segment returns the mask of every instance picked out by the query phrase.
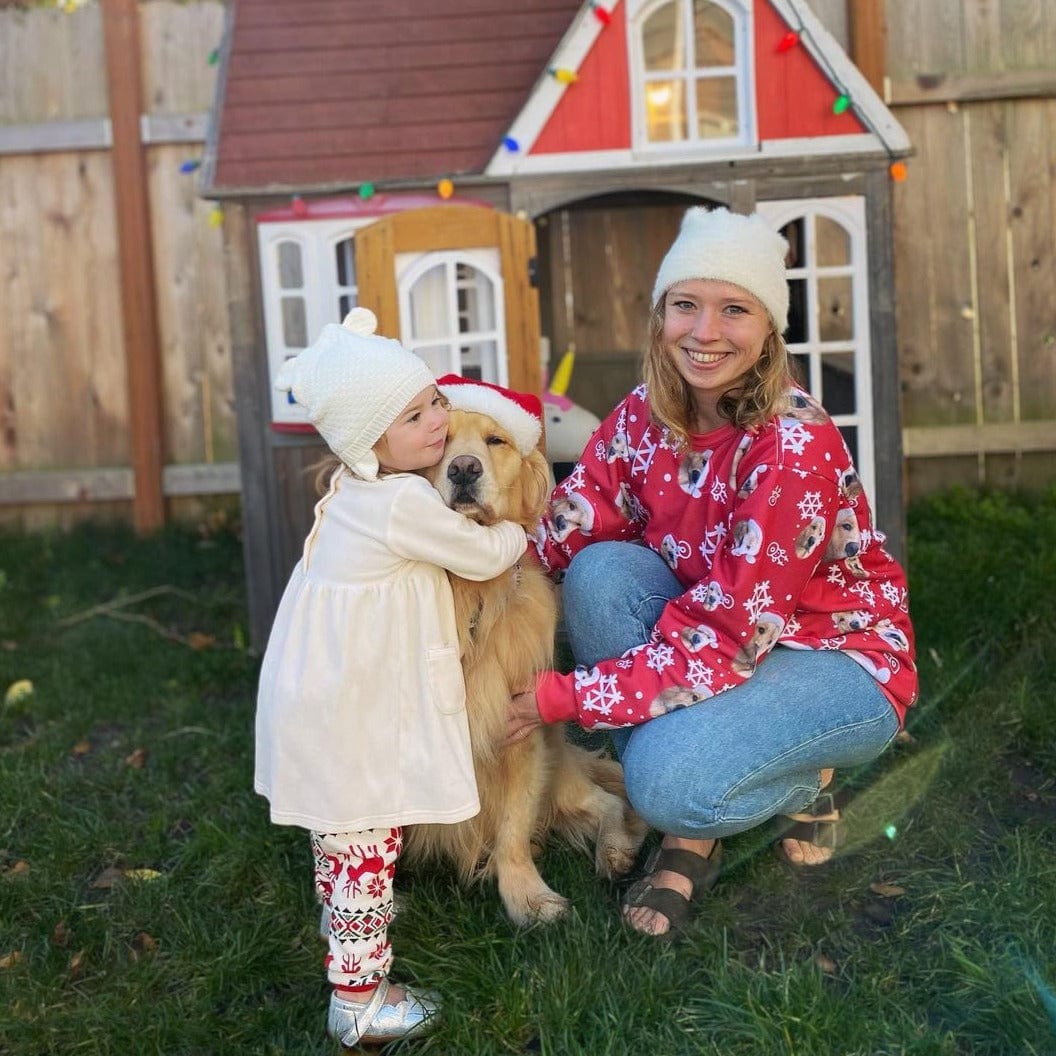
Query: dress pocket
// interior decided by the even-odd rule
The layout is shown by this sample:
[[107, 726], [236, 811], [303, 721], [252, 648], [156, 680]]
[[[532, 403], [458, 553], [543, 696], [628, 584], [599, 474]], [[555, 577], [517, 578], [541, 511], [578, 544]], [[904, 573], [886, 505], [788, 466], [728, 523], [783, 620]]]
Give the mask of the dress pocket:
[[434, 705], [442, 714], [454, 714], [464, 711], [466, 706], [466, 692], [462, 667], [457, 647], [433, 647], [427, 650], [426, 658], [428, 679]]

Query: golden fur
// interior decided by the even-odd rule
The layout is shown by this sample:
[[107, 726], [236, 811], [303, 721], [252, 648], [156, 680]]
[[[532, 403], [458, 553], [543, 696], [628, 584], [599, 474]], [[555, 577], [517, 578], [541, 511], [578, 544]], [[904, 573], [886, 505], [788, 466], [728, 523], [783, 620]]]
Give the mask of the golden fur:
[[[629, 871], [645, 834], [645, 826], [626, 805], [620, 764], [567, 742], [561, 726], [543, 727], [512, 746], [505, 744], [507, 705], [513, 693], [533, 686], [537, 672], [552, 666], [557, 604], [552, 585], [534, 558], [527, 555], [517, 567], [483, 584], [451, 576], [467, 691], [467, 705], [481, 809], [476, 817], [456, 825], [409, 826], [406, 845], [410, 859], [445, 858], [454, 863], [463, 881], [494, 875], [506, 910], [517, 924], [554, 920], [568, 909], [568, 901], [546, 885], [532, 858], [548, 832], [555, 829], [580, 848], [593, 842], [598, 873], [608, 878]], [[484, 524], [510, 519], [534, 529], [550, 488], [546, 461], [537, 450], [522, 458], [508, 435], [487, 415], [453, 410], [444, 459], [427, 474], [449, 506]], [[459, 474], [459, 468], [471, 467], [474, 472]]]

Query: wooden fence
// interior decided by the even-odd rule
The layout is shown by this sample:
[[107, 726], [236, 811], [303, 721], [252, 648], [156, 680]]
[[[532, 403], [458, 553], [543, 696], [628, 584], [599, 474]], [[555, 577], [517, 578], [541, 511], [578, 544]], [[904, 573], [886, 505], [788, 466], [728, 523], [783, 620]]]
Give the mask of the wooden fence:
[[[101, 515], [130, 517], [136, 476], [135, 419], [156, 398], [162, 485], [171, 515], [195, 514], [208, 496], [237, 496], [239, 483], [222, 247], [211, 204], [197, 199], [195, 174], [183, 170], [201, 155], [217, 70], [209, 59], [220, 42], [225, 6], [218, 0], [142, 0], [137, 6], [140, 40], [142, 197], [146, 215], [141, 252], [153, 264], [153, 316], [160, 371], [153, 397], [134, 378], [140, 338], [130, 341], [123, 313], [136, 287], [122, 294], [123, 256], [118, 220], [129, 204], [128, 166], [113, 149], [118, 116], [109, 87], [103, 6], [93, 1], [67, 13], [53, 6], [11, 7], [0, 2], [0, 506], [0, 521], [30, 528]], [[955, 482], [1039, 486], [1056, 480], [1056, 68], [1056, 5], [1046, 0], [814, 0], [813, 7], [850, 51], [869, 33], [874, 47], [856, 52], [859, 63], [878, 83], [915, 146], [907, 181], [896, 188], [895, 228], [898, 329], [908, 493], [911, 497]], [[875, 34], [886, 27], [886, 50], [875, 47]]]

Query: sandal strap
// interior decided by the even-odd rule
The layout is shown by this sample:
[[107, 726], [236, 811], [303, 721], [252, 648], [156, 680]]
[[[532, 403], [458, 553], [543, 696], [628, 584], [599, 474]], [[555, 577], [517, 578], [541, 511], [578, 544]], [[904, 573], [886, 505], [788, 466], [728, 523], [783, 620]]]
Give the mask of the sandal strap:
[[693, 885], [692, 897], [711, 889], [717, 883], [721, 856], [720, 844], [717, 840], [708, 857], [680, 848], [659, 848], [657, 853], [647, 866], [647, 875], [661, 870], [673, 872], [688, 879]]
[[625, 908], [646, 908], [661, 913], [667, 919], [670, 932], [680, 929], [687, 921], [691, 914], [692, 902], [673, 889], [659, 888], [643, 881], [639, 887], [628, 892], [623, 904]]
[[843, 830], [841, 821], [835, 820], [820, 820], [811, 822], [795, 821], [782, 825], [780, 831], [780, 839], [793, 839], [809, 843], [819, 848], [835, 850], [839, 847]]

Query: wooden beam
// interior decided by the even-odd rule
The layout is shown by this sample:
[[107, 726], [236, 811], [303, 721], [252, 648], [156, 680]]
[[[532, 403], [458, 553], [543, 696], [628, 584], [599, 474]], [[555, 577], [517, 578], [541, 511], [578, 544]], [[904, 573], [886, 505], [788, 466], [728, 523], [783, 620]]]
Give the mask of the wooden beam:
[[886, 67], [886, 51], [885, 6], [883, 0], [847, 0], [847, 9], [851, 54], [852, 60], [877, 94], [882, 96]]
[[146, 168], [140, 133], [141, 53], [137, 0], [102, 0], [102, 10], [110, 116], [113, 137], [112, 158], [121, 287], [122, 318], [128, 382], [132, 465], [134, 477], [133, 524], [138, 532], [148, 532], [163, 525], [161, 390], [160, 354]]
[[1037, 452], [1056, 452], [1056, 420], [934, 426], [905, 427], [902, 432], [903, 453], [906, 458], [923, 458], [1004, 453]]
[[1025, 70], [990, 71], [974, 74], [921, 73], [912, 78], [894, 81], [887, 85], [885, 102], [893, 106], [901, 106], [957, 102], [975, 102], [1027, 98], [1056, 98], [1056, 71], [1049, 69], [1029, 69]]
[[[134, 493], [133, 471], [127, 467], [96, 467], [65, 470], [27, 470], [0, 473], [0, 506], [25, 506], [43, 503], [52, 504], [124, 501], [132, 500]], [[164, 492], [166, 496], [204, 496], [238, 494], [241, 489], [240, 467], [237, 462], [203, 464], [176, 464], [165, 467], [163, 473]]]

